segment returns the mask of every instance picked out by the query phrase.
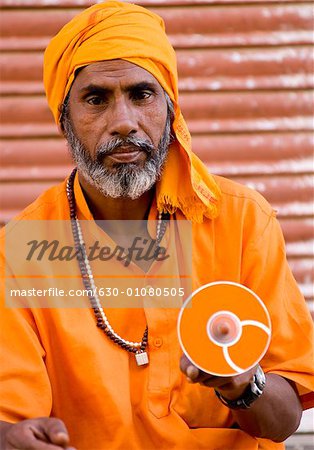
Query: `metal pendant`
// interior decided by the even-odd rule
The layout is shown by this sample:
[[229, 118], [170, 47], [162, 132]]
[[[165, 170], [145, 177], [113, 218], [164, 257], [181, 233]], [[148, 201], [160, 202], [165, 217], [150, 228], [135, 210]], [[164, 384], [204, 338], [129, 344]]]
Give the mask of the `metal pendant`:
[[138, 366], [140, 366], [148, 364], [149, 360], [148, 358], [148, 354], [145, 352], [140, 352], [135, 354], [136, 361]]

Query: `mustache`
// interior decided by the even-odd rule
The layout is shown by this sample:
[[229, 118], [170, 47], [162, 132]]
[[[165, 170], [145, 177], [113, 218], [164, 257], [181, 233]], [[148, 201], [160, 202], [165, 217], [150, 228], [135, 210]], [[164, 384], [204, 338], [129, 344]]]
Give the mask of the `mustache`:
[[102, 144], [97, 148], [96, 153], [96, 158], [100, 163], [105, 156], [114, 152], [117, 148], [128, 146], [128, 147], [132, 146], [136, 149], [142, 150], [148, 154], [152, 153], [156, 150], [153, 144], [148, 140], [132, 136], [127, 137], [114, 137], [106, 143]]

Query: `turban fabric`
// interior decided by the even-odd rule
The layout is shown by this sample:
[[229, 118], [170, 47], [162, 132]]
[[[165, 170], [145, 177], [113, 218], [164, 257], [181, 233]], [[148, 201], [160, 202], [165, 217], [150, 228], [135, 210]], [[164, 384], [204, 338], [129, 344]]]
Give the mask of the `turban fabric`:
[[88, 8], [68, 22], [51, 41], [46, 50], [44, 58], [44, 83], [48, 102], [57, 124], [60, 117], [60, 108], [73, 82], [76, 69], [95, 62], [116, 59], [123, 59], [139, 66], [152, 74], [168, 94], [174, 104], [175, 114], [173, 125], [173, 130], [176, 138], [170, 146], [169, 153], [161, 179], [157, 184], [157, 210], [172, 213], [179, 207], [189, 220], [200, 222], [206, 217], [213, 218], [218, 215], [220, 194], [218, 186], [203, 164], [191, 151], [191, 138], [178, 104], [178, 83], [175, 53], [166, 35], [163, 19], [146, 9], [136, 5], [117, 1], [107, 1]]

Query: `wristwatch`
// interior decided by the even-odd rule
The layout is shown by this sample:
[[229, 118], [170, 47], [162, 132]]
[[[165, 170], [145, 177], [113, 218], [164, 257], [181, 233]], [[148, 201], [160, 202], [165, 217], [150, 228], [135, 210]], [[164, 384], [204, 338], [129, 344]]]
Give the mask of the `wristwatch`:
[[215, 390], [216, 395], [222, 403], [226, 406], [231, 409], [248, 409], [262, 394], [266, 384], [266, 378], [264, 372], [258, 364], [256, 372], [253, 377], [249, 384], [240, 398], [233, 400], [227, 399], [222, 396], [219, 392]]

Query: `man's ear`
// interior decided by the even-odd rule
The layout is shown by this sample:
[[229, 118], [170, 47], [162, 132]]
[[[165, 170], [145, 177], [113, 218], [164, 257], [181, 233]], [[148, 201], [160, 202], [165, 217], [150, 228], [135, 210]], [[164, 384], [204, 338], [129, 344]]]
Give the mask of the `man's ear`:
[[59, 105], [58, 110], [59, 114], [59, 118], [58, 129], [61, 134], [65, 137], [65, 132], [63, 122], [64, 112], [65, 108], [65, 104], [63, 103]]
[[64, 100], [62, 104], [60, 104], [58, 109], [59, 113], [59, 121], [58, 128], [61, 134], [66, 138], [66, 133], [64, 125], [64, 121], [66, 117], [69, 113], [69, 105], [70, 91], [69, 91]]
[[58, 126], [59, 133], [62, 134], [63, 137], [66, 138], [66, 134], [64, 128], [63, 123], [59, 123]]
[[59, 121], [58, 126], [59, 133], [63, 135], [64, 138], [66, 138], [66, 134], [64, 126], [63, 113], [63, 104], [59, 109], [60, 113], [60, 117]]

